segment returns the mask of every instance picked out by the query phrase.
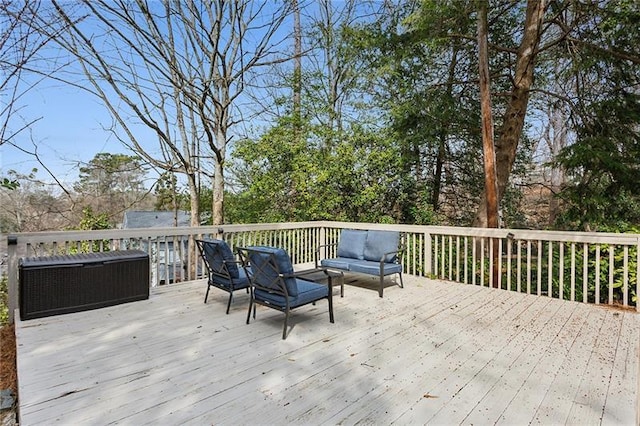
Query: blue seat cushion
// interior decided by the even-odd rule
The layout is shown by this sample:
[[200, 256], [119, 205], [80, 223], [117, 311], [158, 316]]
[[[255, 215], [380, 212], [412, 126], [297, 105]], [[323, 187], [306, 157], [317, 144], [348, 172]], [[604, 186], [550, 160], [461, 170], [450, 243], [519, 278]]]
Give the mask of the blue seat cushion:
[[[293, 297], [289, 296], [289, 304], [290, 308], [293, 308], [307, 304], [320, 299], [328, 297], [328, 286], [307, 281], [300, 279], [295, 279], [298, 290], [297, 296]], [[285, 297], [278, 294], [269, 293], [263, 290], [256, 289], [254, 293], [257, 300], [264, 301], [284, 309], [286, 305]]]
[[227, 278], [217, 275], [211, 275], [210, 278], [216, 285], [219, 285], [229, 289], [231, 288], [231, 283], [233, 283], [233, 289], [240, 289], [249, 287], [250, 282], [248, 278], [244, 269], [238, 269], [238, 278], [232, 278], [230, 282]]
[[226, 262], [227, 269], [231, 278], [239, 278], [239, 269], [235, 257], [227, 243], [223, 240], [211, 239], [205, 239], [203, 245], [204, 253], [211, 267], [214, 271], [219, 272], [222, 270], [223, 261]]
[[[391, 231], [387, 231], [369, 230], [367, 234], [364, 246], [364, 260], [377, 261], [379, 262], [386, 253], [395, 252], [398, 250], [399, 240], [399, 232]], [[392, 254], [390, 255], [386, 255], [385, 262], [394, 262], [397, 254]]]
[[337, 256], [342, 257], [356, 259], [364, 259], [364, 248], [367, 235], [367, 231], [358, 230], [344, 229], [341, 233], [337, 249]]
[[321, 260], [321, 266], [325, 267], [345, 270], [349, 270], [349, 264], [356, 259], [350, 258], [344, 258], [338, 257], [340, 258], [326, 259]]
[[296, 284], [296, 279], [293, 277], [279, 278], [277, 274], [281, 274], [285, 276], [290, 275], [294, 272], [290, 257], [284, 249], [280, 248], [261, 246], [248, 247], [249, 251], [249, 259], [253, 273], [253, 279], [259, 286], [270, 288], [279, 289], [278, 283], [283, 280], [290, 297], [296, 297], [299, 291]]
[[[360, 261], [354, 261], [350, 263], [349, 271], [363, 273], [374, 275], [380, 275], [380, 262], [368, 261], [362, 260]], [[383, 275], [389, 275], [402, 272], [402, 265], [394, 263], [384, 263], [383, 271]]]

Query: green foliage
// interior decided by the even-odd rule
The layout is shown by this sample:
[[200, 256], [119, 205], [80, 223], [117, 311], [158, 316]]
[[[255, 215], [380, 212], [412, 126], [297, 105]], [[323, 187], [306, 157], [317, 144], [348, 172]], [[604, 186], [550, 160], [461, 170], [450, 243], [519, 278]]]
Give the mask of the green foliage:
[[557, 161], [571, 175], [571, 182], [560, 195], [568, 206], [559, 219], [558, 226], [567, 229], [576, 229], [599, 230], [608, 225], [612, 225], [618, 228], [640, 223], [640, 187], [638, 183], [638, 172], [640, 165], [640, 95], [620, 89], [617, 94], [590, 106], [590, 114], [584, 118], [578, 130], [578, 142], [563, 150]]
[[170, 210], [168, 211], [176, 210], [179, 203], [178, 198], [179, 196], [177, 186], [177, 176], [172, 173], [165, 172], [160, 176], [155, 185], [154, 192], [156, 198], [154, 206], [155, 210], [162, 211]]
[[144, 180], [146, 176], [146, 171], [140, 157], [121, 154], [99, 153], [85, 166], [79, 169], [79, 179], [73, 187], [82, 196], [82, 205], [91, 205], [94, 210], [106, 213], [114, 226], [122, 217], [123, 212], [140, 203], [147, 195], [147, 191], [144, 187]]
[[92, 207], [88, 206], [82, 209], [83, 216], [79, 223], [79, 229], [84, 230], [93, 230], [110, 229], [111, 227], [106, 213], [100, 213], [98, 214], [94, 213]]
[[[101, 213], [95, 214], [91, 206], [85, 206], [82, 211], [83, 216], [80, 221], [77, 229], [84, 230], [97, 230], [112, 229], [108, 215], [105, 213]], [[70, 248], [70, 253], [84, 253], [106, 251], [110, 251], [109, 240], [105, 239], [106, 240], [84, 241], [81, 242], [80, 247], [74, 246]]]
[[79, 180], [75, 187], [76, 191], [83, 193], [87, 193], [104, 196], [104, 195], [130, 192], [141, 192], [143, 189], [143, 179], [146, 172], [142, 166], [140, 157], [121, 154], [97, 153], [94, 157], [87, 165], [79, 168]]
[[[326, 128], [311, 126], [308, 122], [301, 125], [291, 118], [283, 118], [279, 125], [271, 129], [258, 140], [244, 140], [237, 144], [233, 153], [239, 182], [244, 190], [233, 197], [233, 211], [227, 210], [228, 217], [243, 222], [266, 222], [320, 220], [324, 219], [377, 222], [392, 217], [397, 221], [397, 205], [399, 179], [396, 172], [398, 165], [398, 148], [389, 140], [385, 140], [381, 135], [359, 127], [353, 127], [340, 133], [340, 139]], [[331, 139], [331, 148], [325, 143]]]
[[8, 322], [8, 276], [4, 275], [0, 277], [0, 326], [5, 326]]
[[11, 190], [15, 190], [19, 187], [19, 183], [17, 180], [4, 177], [0, 181], [0, 187], [3, 188]]

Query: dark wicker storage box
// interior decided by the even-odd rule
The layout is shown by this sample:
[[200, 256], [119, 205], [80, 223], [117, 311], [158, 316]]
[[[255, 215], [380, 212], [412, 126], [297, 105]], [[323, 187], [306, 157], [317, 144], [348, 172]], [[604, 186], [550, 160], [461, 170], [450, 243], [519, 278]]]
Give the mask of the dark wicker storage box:
[[21, 258], [19, 264], [19, 294], [20, 318], [24, 320], [100, 308], [149, 298], [149, 257], [146, 252], [134, 250], [108, 252], [58, 256]]

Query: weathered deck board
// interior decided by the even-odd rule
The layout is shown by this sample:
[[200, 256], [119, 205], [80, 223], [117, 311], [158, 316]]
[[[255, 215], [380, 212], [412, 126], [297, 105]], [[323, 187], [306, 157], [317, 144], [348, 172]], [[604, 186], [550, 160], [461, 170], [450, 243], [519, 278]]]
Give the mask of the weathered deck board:
[[288, 339], [281, 341], [282, 314], [259, 306], [256, 319], [245, 325], [248, 295], [237, 293], [229, 315], [225, 315], [226, 294], [213, 291], [207, 304], [202, 303], [205, 290], [204, 282], [183, 283], [154, 289], [149, 300], [96, 310], [17, 323], [20, 416], [22, 424], [232, 424], [255, 423], [333, 424], [378, 423], [417, 424], [635, 424], [637, 405], [640, 314], [500, 290], [406, 276], [404, 290], [390, 285], [381, 300], [375, 291], [348, 285], [342, 299], [336, 286], [334, 293], [335, 324], [329, 323], [326, 302], [293, 311]]

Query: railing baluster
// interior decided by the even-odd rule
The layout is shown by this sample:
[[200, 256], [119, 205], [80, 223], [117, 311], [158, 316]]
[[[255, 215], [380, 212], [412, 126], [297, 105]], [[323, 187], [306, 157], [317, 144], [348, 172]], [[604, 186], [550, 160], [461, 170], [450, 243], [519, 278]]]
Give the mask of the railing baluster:
[[485, 278], [485, 249], [486, 251], [485, 243], [486, 239], [481, 237], [480, 242], [480, 286], [484, 286]]
[[553, 297], [553, 289], [552, 285], [553, 277], [553, 242], [548, 240], [548, 262], [547, 275], [548, 273], [547, 282], [547, 294], [549, 297]]
[[575, 278], [576, 273], [575, 268], [576, 270], [575, 253], [575, 243], [572, 243], [571, 246], [571, 292], [570, 299], [571, 301], [575, 301], [575, 290], [576, 282]]
[[623, 306], [627, 307], [629, 302], [628, 298], [629, 278], [629, 267], [628, 263], [629, 251], [629, 245], [624, 245], [623, 269]]
[[522, 245], [520, 240], [517, 240], [517, 292], [522, 292], [521, 283], [522, 273], [521, 275], [522, 257], [521, 249]]
[[600, 244], [596, 244], [595, 253], [595, 297], [594, 304], [600, 304], [600, 263], [601, 259], [600, 252], [601, 249]]
[[587, 243], [583, 243], [583, 302], [587, 304], [588, 298], [588, 247]]
[[559, 246], [559, 298], [560, 300], [564, 300], [564, 243], [560, 241]]
[[473, 237], [472, 240], [472, 284], [476, 286], [476, 256], [477, 244], [476, 237]]
[[542, 277], [542, 256], [543, 250], [542, 241], [538, 239], [537, 246], [537, 289], [536, 293], [539, 297], [541, 295]]
[[503, 240], [501, 237], [498, 241], [498, 275], [497, 273], [498, 282], [497, 286], [498, 288], [502, 288], [502, 277], [503, 249]]
[[448, 279], [452, 281], [453, 257], [453, 240], [451, 235], [449, 235], [448, 238], [449, 252]]
[[614, 273], [615, 269], [615, 247], [612, 243], [609, 247], [609, 278], [608, 283], [609, 281], [608, 290], [608, 304], [611, 305], [613, 304], [614, 276], [616, 274]]
[[446, 278], [446, 268], [445, 255], [446, 243], [446, 239], [445, 235], [441, 235], [441, 245], [440, 249], [441, 251], [440, 255], [441, 257], [441, 269], [440, 267], [441, 273], [441, 278], [444, 279]]
[[513, 242], [512, 238], [508, 238], [507, 241], [507, 255], [506, 278], [507, 280], [506, 285], [506, 289], [510, 291], [512, 290], [512, 242]]
[[460, 266], [460, 236], [456, 236], [456, 281], [460, 281], [461, 277]]
[[531, 241], [527, 239], [527, 294], [531, 294], [531, 246]]

